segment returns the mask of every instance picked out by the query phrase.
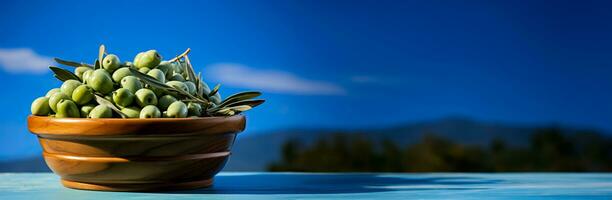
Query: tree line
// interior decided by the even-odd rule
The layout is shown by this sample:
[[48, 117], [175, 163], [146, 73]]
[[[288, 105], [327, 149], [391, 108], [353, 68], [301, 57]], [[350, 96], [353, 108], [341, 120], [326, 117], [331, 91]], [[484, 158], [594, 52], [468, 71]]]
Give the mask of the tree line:
[[530, 137], [526, 146], [510, 146], [500, 139], [494, 139], [484, 146], [459, 144], [431, 133], [426, 134], [416, 143], [404, 146], [399, 146], [390, 139], [375, 142], [364, 137], [345, 133], [338, 133], [330, 137], [319, 138], [313, 144], [305, 145], [298, 140], [289, 140], [282, 145], [282, 159], [268, 165], [269, 171], [331, 172], [502, 172], [535, 171], [612, 171], [612, 140], [608, 137], [593, 131], [586, 131], [568, 134], [556, 128], [543, 128], [535, 131]]

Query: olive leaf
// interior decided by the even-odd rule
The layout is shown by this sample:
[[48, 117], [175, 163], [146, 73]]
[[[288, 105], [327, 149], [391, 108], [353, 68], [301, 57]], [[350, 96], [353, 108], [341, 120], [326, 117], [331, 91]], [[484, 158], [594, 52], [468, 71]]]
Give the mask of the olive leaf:
[[226, 107], [233, 107], [237, 106], [246, 105], [253, 107], [256, 107], [264, 103], [266, 101], [262, 99], [255, 99], [253, 100], [245, 100], [232, 103], [227, 105]]
[[[195, 83], [196, 87], [196, 89], [197, 93], [196, 91], [197, 96], [202, 97], [204, 97], [203, 92], [204, 94], [204, 91], [201, 84], [201, 72], [198, 73], [198, 78], [197, 78]], [[208, 98], [207, 94], [206, 97], [207, 98]]]
[[218, 91], [220, 88], [220, 84], [217, 84], [213, 89], [208, 95], [210, 97], [214, 96]]
[[235, 111], [229, 108], [225, 108], [220, 110], [219, 110], [213, 113], [212, 115], [216, 116], [221, 115], [225, 115], [230, 116], [235, 114]]
[[222, 106], [217, 106], [206, 111], [210, 112], [214, 112], [227, 108], [235, 107], [240, 106], [249, 106], [253, 108], [262, 104], [266, 101], [262, 99], [256, 99], [254, 100], [244, 100], [235, 102]]
[[137, 77], [141, 79], [144, 82], [154, 88], [163, 90], [165, 92], [170, 92], [174, 93], [179, 94], [186, 97], [190, 100], [191, 100], [202, 103], [208, 103], [208, 101], [204, 99], [201, 99], [192, 95], [187, 92], [167, 85], [150, 76], [143, 73], [135, 69], [131, 68], [129, 68], [132, 74]]
[[222, 107], [232, 103], [244, 100], [255, 98], [261, 95], [261, 93], [256, 91], [249, 91], [245, 92], [242, 92], [234, 94], [228, 97], [224, 100], [223, 100], [219, 106]]
[[246, 105], [239, 105], [241, 106], [237, 106], [224, 108], [214, 112], [213, 115], [218, 115], [218, 114], [222, 115], [226, 115], [230, 116], [236, 114], [252, 109], [253, 107]]
[[123, 118], [128, 118], [126, 114], [122, 113], [119, 108], [116, 107], [113, 103], [106, 99], [101, 95], [96, 93], [95, 96], [96, 99], [95, 99], [98, 104], [106, 106], [110, 108], [117, 113]]
[[208, 95], [211, 91], [210, 92], [210, 87], [208, 85], [202, 78], [201, 73], [197, 76], [199, 77], [200, 91], [197, 91], [201, 93], [200, 95], [201, 97], [210, 101], [210, 99]]
[[57, 67], [53, 66], [49, 66], [49, 67], [54, 73], [54, 77], [55, 77], [61, 81], [63, 82], [69, 80], [76, 80], [80, 82], [81, 82], [80, 78], [78, 76], [71, 72], [67, 70]]
[[253, 107], [246, 105], [239, 105], [241, 106], [230, 107], [228, 108], [234, 110], [236, 112], [242, 112], [252, 109]]
[[106, 51], [105, 47], [102, 43], [102, 45], [100, 45], [99, 49], [98, 60], [97, 62], [101, 68], [101, 65], [102, 67], [101, 63], [103, 60], [104, 55]]
[[129, 68], [130, 72], [135, 76], [139, 78], [147, 84], [155, 88], [163, 90], [165, 92], [170, 92], [179, 93], [179, 90], [177, 89], [160, 82], [156, 79], [137, 70], [133, 68]]
[[95, 63], [94, 66], [94, 70], [97, 69], [101, 69], [102, 68], [100, 63], [98, 59], [96, 59], [94, 63]]
[[135, 76], [139, 78], [146, 83], [156, 88], [160, 89], [165, 90], [165, 92], [171, 91], [173, 92], [177, 92], [178, 90], [161, 82], [160, 82], [156, 79], [137, 70], [133, 68], [129, 68], [130, 72]]
[[[189, 80], [193, 82], [196, 82], [196, 78], [194, 70], [189, 59], [187, 55], [185, 55], [184, 57], [187, 65], [186, 69], [188, 76]], [[200, 87], [197, 85], [196, 83], [196, 87]]]
[[187, 68], [186, 70], [188, 74], [189, 80], [194, 82], [196, 86], [197, 96], [205, 99], [210, 101], [210, 98], [209, 100], [208, 96], [203, 95], [203, 89], [201, 84], [201, 73], [198, 73], [198, 76], [195, 75], [194, 69], [192, 65], [188, 56], [186, 54], [184, 57], [187, 64]]
[[93, 68], [93, 66], [89, 64], [84, 63], [80, 63], [72, 61], [65, 60], [58, 58], [54, 58], [55, 61], [60, 64], [68, 66], [77, 67], [86, 67]]
[[178, 63], [181, 69], [181, 74], [183, 77], [187, 77], [188, 78], [187, 72], [188, 74], [186, 67], [187, 69], [187, 67], [184, 60], [183, 61], [179, 60]]

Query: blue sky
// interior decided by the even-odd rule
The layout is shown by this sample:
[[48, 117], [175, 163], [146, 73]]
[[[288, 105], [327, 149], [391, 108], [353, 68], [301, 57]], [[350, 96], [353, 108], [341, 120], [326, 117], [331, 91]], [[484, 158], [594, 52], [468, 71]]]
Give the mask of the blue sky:
[[265, 93], [266, 104], [248, 113], [248, 134], [255, 134], [287, 127], [375, 127], [461, 115], [481, 120], [520, 123], [559, 123], [612, 130], [612, 15], [610, 3], [584, 1], [571, 3], [556, 1], [472, 1], [468, 3], [455, 1], [400, 2], [396, 1], [83, 1], [21, 1], [0, 3], [0, 77], [6, 87], [0, 102], [4, 107], [0, 120], [0, 160], [38, 154], [40, 150], [34, 136], [28, 134], [25, 123], [31, 101], [61, 83], [45, 70], [51, 56], [92, 63], [95, 58], [98, 45], [104, 44], [123, 60], [131, 60], [136, 53], [155, 48], [168, 59], [189, 47], [193, 49], [190, 57], [198, 71], [202, 71], [209, 84], [222, 83], [222, 94], [226, 95], [243, 90], [257, 89]]

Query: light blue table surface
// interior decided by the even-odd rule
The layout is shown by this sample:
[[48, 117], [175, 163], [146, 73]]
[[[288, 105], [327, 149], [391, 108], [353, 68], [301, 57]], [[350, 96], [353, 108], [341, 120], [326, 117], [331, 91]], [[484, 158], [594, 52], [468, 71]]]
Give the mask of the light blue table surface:
[[612, 199], [612, 174], [517, 173], [503, 174], [475, 174], [445, 173], [423, 174], [329, 174], [295, 173], [221, 173], [216, 177], [215, 184], [212, 188], [196, 190], [161, 193], [107, 192], [85, 191], [64, 188], [59, 182], [59, 178], [52, 173], [6, 173], [0, 175], [0, 199], [26, 199], [30, 200], [51, 199], [67, 200], [72, 199], [147, 199], [151, 198], [162, 199], [247, 199], [251, 200], [262, 199], [373, 199], [387, 200], [392, 199], [547, 199]]

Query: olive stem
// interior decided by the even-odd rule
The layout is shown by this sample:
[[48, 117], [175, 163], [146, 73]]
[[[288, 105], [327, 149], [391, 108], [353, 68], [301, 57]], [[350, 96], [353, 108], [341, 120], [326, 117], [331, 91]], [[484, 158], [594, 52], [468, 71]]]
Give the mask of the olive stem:
[[192, 49], [188, 48], [183, 53], [168, 61], [171, 62], [175, 62], [188, 54], [191, 50]]

